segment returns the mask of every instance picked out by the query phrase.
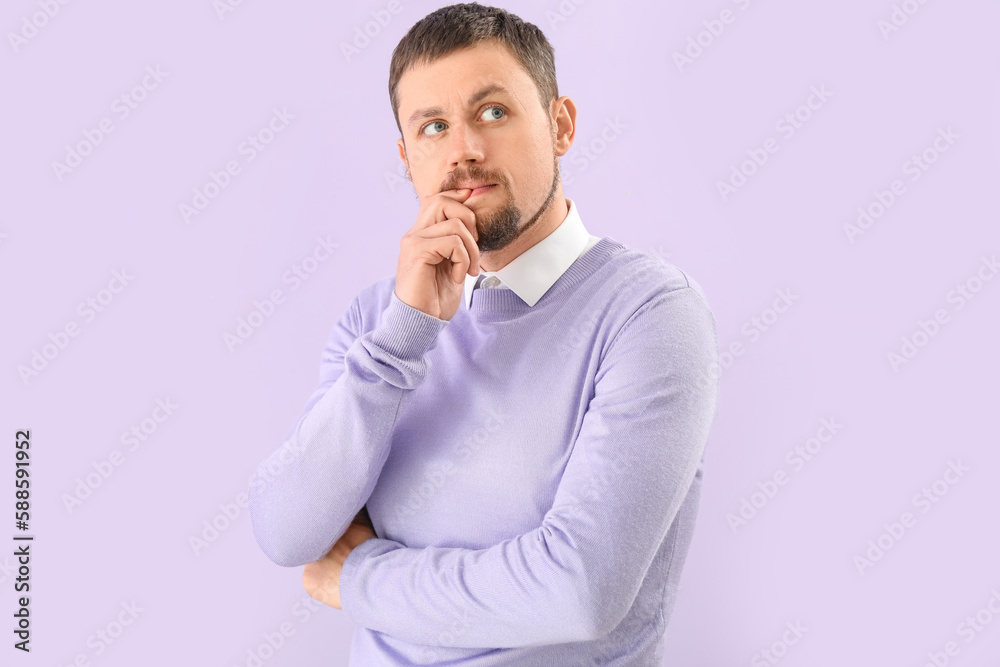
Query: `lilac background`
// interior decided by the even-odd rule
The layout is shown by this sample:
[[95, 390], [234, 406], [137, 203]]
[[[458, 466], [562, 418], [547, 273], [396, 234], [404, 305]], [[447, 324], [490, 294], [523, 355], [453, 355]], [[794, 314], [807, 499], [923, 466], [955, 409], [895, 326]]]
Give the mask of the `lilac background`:
[[[784, 665], [921, 665], [952, 640], [960, 650], [949, 665], [1000, 666], [1000, 614], [967, 641], [958, 628], [1000, 591], [996, 417], [1000, 280], [989, 280], [961, 310], [947, 296], [1000, 250], [996, 200], [1000, 138], [1000, 6], [994, 1], [899, 3], [919, 10], [887, 37], [877, 24], [892, 18], [893, 2], [800, 3], [784, 0], [619, 3], [546, 0], [503, 5], [543, 29], [556, 49], [560, 93], [571, 96], [579, 109], [577, 141], [562, 162], [565, 193], [576, 201], [588, 231], [667, 258], [701, 282], [716, 315], [721, 351], [740, 341], [744, 349], [722, 373], [719, 416], [707, 448], [702, 513], [667, 636], [667, 665], [748, 665], [796, 620], [809, 629], [778, 663]], [[0, 648], [3, 664], [68, 665], [81, 653], [97, 665], [241, 665], [284, 623], [295, 630], [263, 665], [346, 665], [353, 624], [340, 610], [305, 611], [300, 568], [277, 568], [256, 547], [246, 510], [235, 504], [256, 464], [277, 446], [317, 383], [320, 353], [334, 323], [360, 288], [395, 271], [399, 238], [412, 225], [419, 203], [401, 174], [386, 86], [390, 52], [412, 23], [444, 3], [407, 1], [365, 48], [348, 60], [339, 47], [388, 3], [244, 2], [220, 18], [212, 3], [70, 2], [17, 49], [9, 40], [39, 8], [38, 0], [11, 0], [2, 9], [0, 278], [3, 315], [0, 432], [4, 438], [0, 506], [12, 536], [14, 431], [32, 429], [32, 654]], [[275, 288], [286, 298], [246, 342], [229, 351], [223, 337]], [[178, 209], [231, 159], [243, 170], [188, 224]], [[843, 229], [897, 178], [907, 189], [853, 244]], [[771, 137], [780, 148], [725, 201], [715, 185]], [[907, 510], [917, 519], [878, 562], [860, 572], [854, 560]], [[26, 384], [16, 370], [71, 321], [81, 331]], [[115, 129], [61, 181], [52, 168], [105, 117]], [[888, 358], [940, 308], [950, 317], [908, 363], [893, 369]], [[179, 407], [133, 452], [119, 438], [168, 396]], [[268, 125], [275, 107], [296, 116], [252, 162], [238, 152], [239, 143]], [[779, 470], [789, 477], [746, 524], [733, 531], [727, 517]], [[959, 459], [969, 469], [925, 515], [910, 500]], [[949, 126], [959, 138], [914, 183], [903, 166]], [[122, 268], [135, 278], [89, 323], [76, 311]], [[281, 277], [317, 247], [317, 236], [340, 245], [297, 290]], [[844, 425], [799, 472], [785, 454], [815, 435], [825, 417]], [[117, 449], [125, 460], [71, 512], [63, 499]], [[111, 105], [158, 65], [167, 75], [125, 119]], [[673, 59], [725, 9], [733, 20], [683, 69]], [[143, 611], [101, 654], [92, 636], [133, 600]], [[812, 86], [832, 94], [790, 138], [775, 123], [807, 102]], [[14, 557], [1, 548], [0, 609], [12, 628]], [[226, 527], [197, 554], [189, 542], [213, 520]], [[781, 289], [796, 297], [775, 322], [767, 311]], [[772, 322], [754, 341], [748, 333], [756, 317]]]

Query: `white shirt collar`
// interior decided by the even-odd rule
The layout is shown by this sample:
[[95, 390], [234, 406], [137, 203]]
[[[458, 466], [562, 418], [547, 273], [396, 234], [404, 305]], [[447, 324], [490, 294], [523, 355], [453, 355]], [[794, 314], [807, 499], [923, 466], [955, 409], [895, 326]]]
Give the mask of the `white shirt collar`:
[[[590, 240], [590, 236], [584, 226], [573, 201], [565, 197], [568, 207], [568, 213], [561, 224], [547, 236], [497, 271], [491, 272], [481, 270], [480, 274], [488, 277], [494, 275], [498, 278], [529, 306], [533, 307], [580, 255]], [[470, 307], [475, 286], [480, 276], [465, 275], [464, 294], [466, 306]]]

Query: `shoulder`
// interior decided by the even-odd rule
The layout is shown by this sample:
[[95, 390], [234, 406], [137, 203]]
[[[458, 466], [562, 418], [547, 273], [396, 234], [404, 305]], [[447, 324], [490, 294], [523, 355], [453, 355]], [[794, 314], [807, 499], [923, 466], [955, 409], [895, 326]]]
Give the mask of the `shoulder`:
[[611, 367], [625, 359], [642, 358], [645, 369], [654, 374], [656, 368], [667, 369], [676, 377], [686, 377], [699, 387], [709, 388], [715, 376], [712, 370], [717, 363], [718, 346], [716, 321], [701, 284], [687, 271], [659, 257], [624, 247], [609, 257], [605, 267], [607, 290], [603, 284], [600, 291], [609, 316], [609, 342], [602, 355], [602, 364], [606, 359]]
[[609, 287], [606, 292], [609, 299], [613, 299], [616, 308], [626, 311], [630, 318], [643, 310], [656, 309], [676, 312], [689, 311], [693, 315], [699, 315], [714, 319], [707, 295], [703, 287], [690, 272], [662, 258], [627, 246], [615, 240], [619, 248], [611, 254], [599, 271], [601, 282]]

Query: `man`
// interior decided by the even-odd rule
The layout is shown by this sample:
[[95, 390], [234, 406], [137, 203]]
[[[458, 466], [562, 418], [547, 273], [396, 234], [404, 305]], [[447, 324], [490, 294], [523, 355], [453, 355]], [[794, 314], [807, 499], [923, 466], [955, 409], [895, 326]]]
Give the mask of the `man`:
[[472, 3], [441, 8], [415, 24], [394, 50], [390, 70], [389, 94], [400, 131], [399, 150], [421, 204], [414, 224], [402, 239], [396, 273], [362, 290], [336, 325], [323, 355], [320, 383], [282, 446], [260, 465], [250, 487], [249, 507], [256, 539], [267, 556], [281, 566], [305, 565], [303, 584], [311, 596], [343, 611], [358, 625], [351, 646], [352, 664], [555, 665], [660, 665], [664, 635], [693, 531], [701, 486], [701, 459], [716, 412], [717, 350], [715, 321], [698, 284], [683, 271], [659, 259], [586, 232], [575, 203], [562, 195], [558, 158], [569, 150], [575, 134], [576, 106], [557, 93], [553, 50], [538, 28], [505, 11]]

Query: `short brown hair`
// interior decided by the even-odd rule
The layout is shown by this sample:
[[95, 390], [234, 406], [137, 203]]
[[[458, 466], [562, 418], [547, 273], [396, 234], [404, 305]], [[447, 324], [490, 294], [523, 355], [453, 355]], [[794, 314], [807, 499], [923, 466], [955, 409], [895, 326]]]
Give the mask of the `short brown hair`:
[[486, 40], [495, 39], [508, 47], [536, 84], [543, 109], [549, 114], [549, 104], [558, 97], [553, 47], [538, 27], [501, 8], [471, 3], [462, 3], [443, 7], [429, 14], [412, 26], [392, 52], [388, 89], [393, 113], [401, 135], [402, 131], [399, 115], [398, 84], [404, 73], [418, 64], [429, 64], [457, 50], [474, 46]]

